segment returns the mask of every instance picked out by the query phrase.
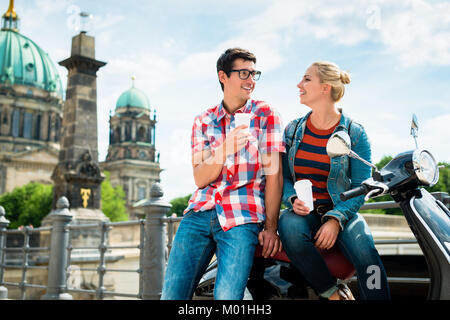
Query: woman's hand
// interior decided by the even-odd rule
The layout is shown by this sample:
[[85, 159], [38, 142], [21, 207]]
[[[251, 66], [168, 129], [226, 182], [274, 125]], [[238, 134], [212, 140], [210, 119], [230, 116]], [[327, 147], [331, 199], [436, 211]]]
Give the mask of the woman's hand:
[[[313, 210], [313, 208], [309, 208], [305, 206], [305, 202], [300, 200], [297, 198], [296, 197], [293, 203], [293, 212], [299, 215], [304, 216], [308, 215], [310, 213], [310, 209]], [[314, 198], [313, 201], [315, 200]]]
[[316, 240], [315, 245], [318, 249], [329, 249], [333, 247], [335, 243], [340, 230], [340, 225], [338, 219], [330, 218], [323, 224], [317, 232], [314, 238]]

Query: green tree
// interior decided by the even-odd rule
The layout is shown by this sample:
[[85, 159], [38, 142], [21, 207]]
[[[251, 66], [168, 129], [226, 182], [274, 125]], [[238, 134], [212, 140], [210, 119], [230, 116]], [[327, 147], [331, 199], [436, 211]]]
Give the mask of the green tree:
[[[51, 185], [36, 183], [31, 183], [16, 188], [12, 191], [4, 194], [0, 196], [0, 205], [4, 207], [6, 213], [6, 217], [10, 222], [8, 228], [15, 229], [21, 226], [26, 226], [31, 225], [34, 227], [39, 227], [43, 218], [50, 213], [52, 209], [53, 191], [53, 186]], [[105, 172], [106, 177], [101, 186], [102, 204], [102, 210], [111, 221], [123, 221], [128, 219], [126, 208], [125, 194], [123, 190], [120, 186], [116, 187], [112, 187], [109, 178], [109, 172]]]
[[426, 189], [430, 192], [445, 192], [450, 193], [450, 163], [442, 162], [438, 163], [439, 167], [440, 165], [439, 175], [439, 179], [436, 185], [432, 187]]
[[51, 209], [53, 194], [52, 195], [53, 187], [54, 186], [37, 183], [29, 183], [29, 184], [16, 188], [12, 191], [1, 196], [0, 197], [0, 205], [4, 207], [6, 214], [6, 218], [10, 221], [9, 228], [14, 230], [20, 226], [26, 226], [31, 225], [34, 227], [39, 227], [43, 218], [50, 213]]
[[126, 206], [125, 193], [121, 186], [113, 187], [110, 182], [110, 173], [104, 170], [105, 178], [101, 185], [101, 194], [102, 198], [101, 203], [103, 213], [113, 222], [119, 221], [123, 221], [128, 220], [128, 216], [126, 212]]
[[375, 165], [377, 168], [379, 170], [389, 163], [393, 158], [393, 157], [388, 155], [386, 156], [385, 156], [377, 163]]
[[171, 200], [170, 203], [172, 206], [168, 213], [168, 216], [173, 215], [171, 214], [176, 213], [178, 217], [179, 216], [182, 216], [183, 214], [184, 209], [187, 207], [189, 199], [191, 198], [191, 194], [190, 194], [183, 197], [178, 197]]

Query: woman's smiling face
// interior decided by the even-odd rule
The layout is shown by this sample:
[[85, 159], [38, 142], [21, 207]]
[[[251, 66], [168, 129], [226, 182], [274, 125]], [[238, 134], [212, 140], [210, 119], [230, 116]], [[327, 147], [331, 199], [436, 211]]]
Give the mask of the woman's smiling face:
[[315, 66], [310, 66], [306, 71], [301, 81], [297, 86], [300, 90], [300, 103], [309, 106], [316, 101], [323, 98], [324, 84], [322, 84], [319, 77]]

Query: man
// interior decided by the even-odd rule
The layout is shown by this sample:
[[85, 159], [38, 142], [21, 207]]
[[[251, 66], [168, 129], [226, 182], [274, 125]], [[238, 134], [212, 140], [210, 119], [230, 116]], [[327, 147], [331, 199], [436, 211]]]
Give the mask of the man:
[[[263, 246], [264, 257], [272, 256], [282, 249], [277, 232], [277, 227], [282, 189], [281, 158], [280, 153], [285, 150], [282, 138], [282, 130], [279, 116], [267, 103], [249, 99], [261, 72], [255, 70], [256, 57], [249, 51], [234, 47], [225, 51], [217, 61], [218, 76], [224, 95], [222, 103], [207, 110], [195, 118], [193, 127], [191, 144], [194, 179], [198, 188], [192, 196], [176, 234], [168, 261], [161, 299], [183, 300], [191, 299], [200, 279], [215, 252], [218, 264], [214, 295], [215, 299], [237, 300], [243, 298], [246, 285], [252, 265], [255, 248], [258, 242]], [[235, 115], [239, 113], [249, 113], [251, 119], [250, 126], [242, 125], [236, 127]]]

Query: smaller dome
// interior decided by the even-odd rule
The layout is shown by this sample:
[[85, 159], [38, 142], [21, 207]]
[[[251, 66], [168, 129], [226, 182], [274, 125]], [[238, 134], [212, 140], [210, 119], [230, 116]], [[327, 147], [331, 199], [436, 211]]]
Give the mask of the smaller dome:
[[133, 86], [133, 87], [126, 91], [122, 93], [117, 101], [116, 105], [116, 109], [124, 107], [128, 107], [141, 108], [145, 109], [150, 110], [150, 103], [148, 98], [144, 92], [138, 89]]

